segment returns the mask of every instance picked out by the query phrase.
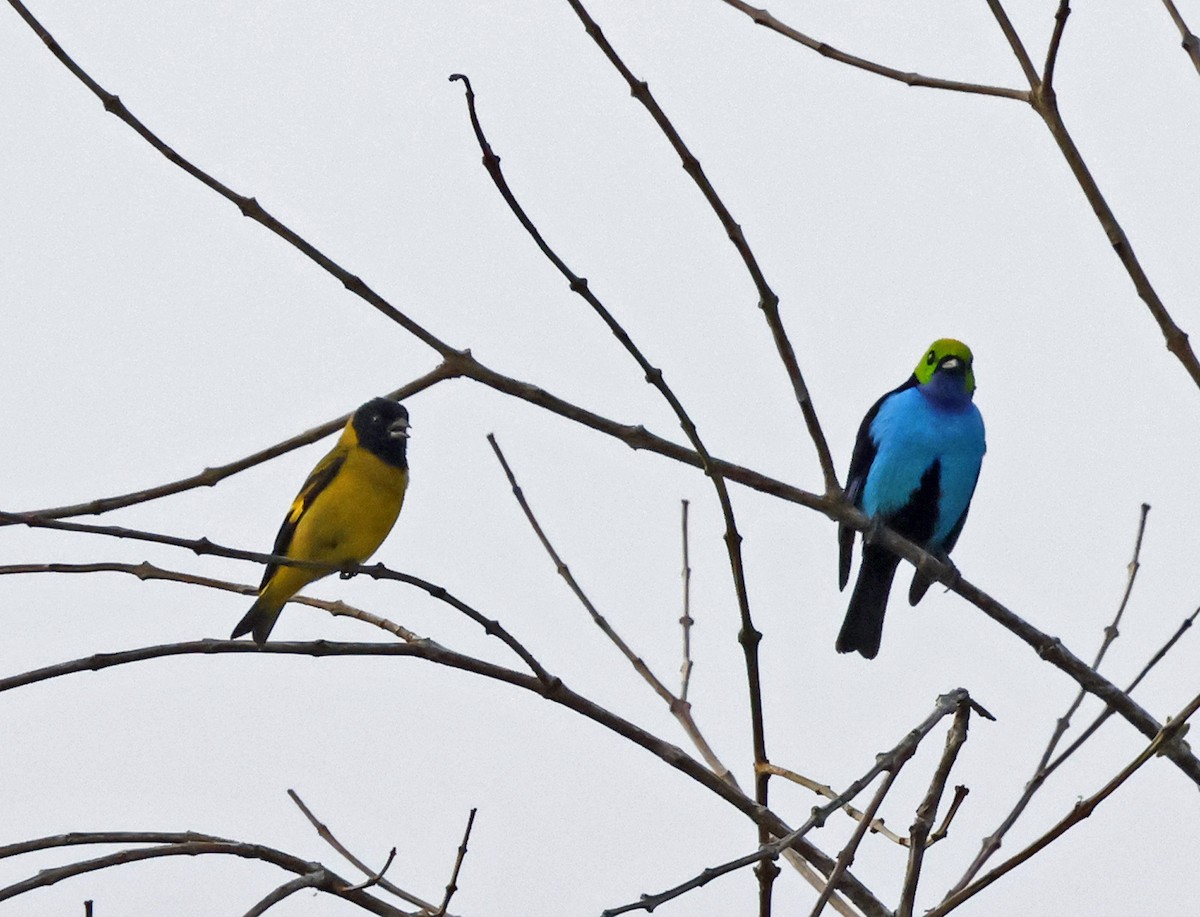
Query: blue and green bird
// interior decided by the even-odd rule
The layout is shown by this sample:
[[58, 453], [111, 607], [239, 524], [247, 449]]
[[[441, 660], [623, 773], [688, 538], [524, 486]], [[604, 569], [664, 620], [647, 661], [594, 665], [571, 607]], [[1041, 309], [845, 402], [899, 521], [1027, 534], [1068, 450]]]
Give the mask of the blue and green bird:
[[[975, 383], [972, 351], [962, 342], [948, 338], [935, 341], [922, 356], [909, 380], [881, 397], [866, 414], [859, 429], [848, 474], [846, 497], [862, 512], [944, 560], [961, 534], [986, 449], [983, 418], [973, 402]], [[838, 653], [858, 652], [870, 660], [878, 654], [886, 606], [899, 557], [881, 546], [864, 542], [862, 564], [836, 646]], [[843, 590], [849, 581], [855, 530], [843, 524], [839, 529], [839, 585]], [[909, 591], [909, 603], [917, 604], [933, 582], [917, 570]]]

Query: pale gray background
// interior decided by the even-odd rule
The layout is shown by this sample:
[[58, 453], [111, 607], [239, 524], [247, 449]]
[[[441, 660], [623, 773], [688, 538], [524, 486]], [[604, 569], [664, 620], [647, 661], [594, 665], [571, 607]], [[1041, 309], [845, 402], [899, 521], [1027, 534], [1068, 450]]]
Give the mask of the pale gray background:
[[[1025, 104], [907, 87], [833, 63], [765, 31], [718, 1], [588, 5], [635, 73], [648, 81], [745, 229], [775, 290], [842, 474], [865, 408], [904, 378], [931, 339], [952, 334], [973, 345], [990, 450], [956, 561], [971, 580], [1089, 659], [1120, 596], [1141, 501], [1153, 504], [1140, 581], [1106, 671], [1124, 684], [1198, 602], [1197, 390], [1171, 356], [1039, 118]], [[625, 354], [520, 231], [481, 167], [454, 70], [473, 77], [485, 126], [525, 207], [676, 387], [714, 452], [817, 491], [821, 476], [744, 269], [672, 150], [564, 3], [54, 2], [33, 7], [76, 60], [183, 154], [275, 213], [434, 332], [494, 366], [610, 416], [681, 440], [673, 419]], [[74, 829], [198, 830], [277, 846], [342, 868], [283, 793], [292, 786], [371, 864], [400, 848], [390, 879], [438, 898], [470, 806], [481, 809], [453, 910], [468, 915], [593, 915], [755, 847], [746, 818], [639, 749], [530, 695], [419, 661], [233, 657], [169, 659], [41, 684], [0, 697], [0, 843]], [[97, 103], [6, 5], [0, 13], [1, 509], [29, 509], [138, 489], [226, 462], [330, 418], [435, 366], [437, 358], [271, 234], [167, 162]], [[557, 546], [600, 608], [656, 670], [673, 683], [679, 660], [678, 500], [692, 499], [697, 720], [745, 784], [751, 756], [736, 612], [713, 492], [701, 475], [460, 380], [411, 399], [413, 480], [404, 514], [378, 559], [442, 584], [504, 622], [572, 686], [673, 741], [685, 742], [663, 707], [585, 618], [528, 531], [483, 436], [495, 430]], [[734, 486], [762, 652], [770, 758], [839, 787], [927, 714], [937, 694], [963, 684], [1000, 719], [975, 723], [953, 779], [973, 788], [949, 839], [927, 858], [925, 906], [951, 885], [1019, 790], [1075, 685], [958, 597], [936, 590], [914, 611], [896, 589], [879, 658], [870, 664], [832, 652], [846, 597], [836, 592], [834, 526], [823, 517]], [[1163, 299], [1185, 329], [1199, 328], [1199, 81], [1163, 8], [1147, 3], [1084, 5], [1070, 17], [1057, 75], [1062, 112]], [[1195, 892], [1197, 789], [1170, 764], [1156, 759], [1067, 838], [961, 910], [964, 915], [1183, 913]], [[117, 575], [0, 579], [0, 674], [103, 651], [227, 634], [249, 599]], [[771, 10], [797, 27], [858, 55], [934, 75], [1022, 87], [1022, 75], [985, 4], [777, 2]], [[261, 864], [212, 857], [143, 864], [71, 881], [0, 907], [1, 914], [76, 914], [93, 897], [102, 916], [239, 914], [286, 877]], [[204, 490], [115, 513], [103, 520], [263, 550], [323, 442]], [[126, 559], [257, 582], [259, 567], [142, 544], [2, 528], [3, 562]], [[327, 580], [311, 592], [360, 604], [453, 647], [513, 665], [499, 645], [448, 609], [399, 584]], [[1041, 795], [1005, 852], [1039, 833], [1134, 756], [1145, 740], [1116, 720]], [[1196, 693], [1197, 641], [1189, 636], [1137, 694], [1160, 719]], [[662, 914], [748, 914], [757, 906], [747, 871], [662, 908]], [[280, 639], [375, 639], [366, 626], [295, 606], [275, 630]], [[868, 838], [854, 870], [889, 902], [897, 896], [906, 852]], [[940, 732], [905, 773], [883, 814], [905, 831], [941, 746]], [[1056, 3], [1012, 2], [1010, 12], [1040, 62]], [[776, 913], [807, 913], [813, 893], [785, 869]], [[0, 863], [3, 884], [69, 858], [55, 852]], [[350, 907], [298, 894], [272, 914], [350, 914]], [[798, 824], [815, 799], [777, 781], [773, 802]], [[837, 818], [813, 839], [835, 853], [850, 824]]]

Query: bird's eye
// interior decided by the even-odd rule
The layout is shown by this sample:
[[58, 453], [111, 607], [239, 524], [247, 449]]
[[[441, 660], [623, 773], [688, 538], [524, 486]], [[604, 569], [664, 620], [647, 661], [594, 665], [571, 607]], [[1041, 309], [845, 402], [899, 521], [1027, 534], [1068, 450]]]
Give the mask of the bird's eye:
[[936, 351], [931, 350], [927, 356], [926, 361], [927, 365], [933, 366], [936, 362]]

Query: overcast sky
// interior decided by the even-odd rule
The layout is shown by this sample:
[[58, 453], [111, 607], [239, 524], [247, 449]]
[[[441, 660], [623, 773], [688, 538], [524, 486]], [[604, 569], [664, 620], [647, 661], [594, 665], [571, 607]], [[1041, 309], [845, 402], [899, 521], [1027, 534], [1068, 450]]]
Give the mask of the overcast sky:
[[[1200, 393], [1171, 355], [1039, 117], [1020, 101], [913, 88], [833, 62], [767, 31], [718, 0], [587, 4], [629, 66], [653, 90], [742, 226], [774, 291], [842, 476], [861, 416], [879, 395], [903, 381], [932, 339], [957, 336], [973, 347], [989, 450], [956, 561], [967, 578], [1090, 661], [1123, 591], [1141, 503], [1152, 504], [1139, 579], [1103, 673], [1124, 686], [1200, 601], [1200, 493], [1195, 486]], [[822, 476], [743, 264], [667, 142], [564, 2], [152, 3], [31, 0], [31, 8], [79, 64], [184, 156], [265, 207], [432, 332], [496, 369], [612, 418], [684, 442], [674, 418], [633, 362], [519, 228], [483, 169], [454, 71], [472, 77], [482, 120], [514, 190], [549, 241], [664, 371], [713, 453], [819, 493]], [[355, 875], [318, 837], [284, 793], [293, 787], [354, 852], [376, 867], [397, 847], [389, 879], [439, 900], [470, 807], [480, 810], [452, 910], [462, 915], [595, 915], [755, 848], [754, 826], [729, 805], [614, 733], [521, 691], [415, 659], [323, 659], [241, 655], [166, 659], [58, 679], [0, 696], [0, 844], [72, 830], [195, 830], [274, 846]], [[434, 368], [437, 356], [282, 241], [167, 161], [100, 105], [7, 5], [0, 12], [1, 510], [27, 510], [138, 490], [239, 458], [346, 412]], [[600, 610], [671, 687], [680, 663], [680, 499], [690, 499], [695, 718], [744, 786], [753, 782], [745, 680], [719, 506], [703, 475], [462, 379], [410, 398], [412, 482], [403, 514], [377, 559], [443, 586], [506, 625], [570, 686], [691, 752], [664, 706], [586, 617], [531, 534], [484, 436], [494, 431], [551, 539]], [[929, 852], [919, 904], [929, 908], [952, 885], [1020, 792], [1076, 685], [962, 599], [937, 587], [911, 610], [903, 565], [876, 661], [833, 652], [847, 597], [836, 590], [836, 526], [822, 515], [733, 486], [763, 667], [768, 752], [773, 762], [842, 788], [928, 714], [938, 694], [964, 685], [999, 721], [975, 721], [951, 781], [972, 788], [947, 840]], [[1199, 79], [1164, 8], [1148, 4], [1081, 5], [1068, 22], [1056, 78], [1062, 114], [1164, 302], [1186, 331], [1200, 331]], [[1196, 787], [1170, 762], [1155, 758], [1079, 828], [961, 909], [962, 915], [1171, 913], [1193, 897], [1200, 842]], [[250, 598], [113, 574], [0, 576], [0, 677], [98, 652], [227, 635]], [[796, 28], [852, 53], [930, 76], [1024, 88], [1022, 73], [984, 3], [774, 3], [770, 10]], [[95, 898], [98, 916], [240, 914], [288, 877], [261, 863], [214, 857], [144, 863], [68, 881], [1, 906], [1, 914], [70, 915]], [[95, 519], [263, 551], [326, 440], [206, 488]], [[0, 528], [2, 563], [125, 561], [256, 583], [260, 567], [141, 542]], [[359, 579], [313, 585], [460, 651], [519, 668], [497, 640], [416, 589]], [[1146, 740], [1117, 718], [1050, 781], [1003, 847], [1016, 852], [1133, 759]], [[1200, 644], [1189, 634], [1134, 695], [1160, 721], [1194, 696]], [[742, 871], [660, 909], [666, 915], [754, 914], [755, 881]], [[290, 605], [272, 636], [284, 640], [385, 640], [365, 624]], [[881, 814], [906, 832], [944, 741], [938, 730], [906, 770]], [[893, 907], [907, 851], [871, 836], [853, 871]], [[1013, 1], [1008, 12], [1040, 63], [1057, 4]], [[1, 885], [86, 854], [76, 849], [0, 861]], [[776, 780], [772, 808], [799, 825], [816, 797]], [[814, 893], [785, 868], [776, 914], [808, 913]], [[357, 912], [304, 892], [271, 911], [279, 916]], [[837, 817], [812, 840], [835, 855], [853, 825]], [[1179, 0], [1180, 12], [1200, 28], [1200, 4]]]

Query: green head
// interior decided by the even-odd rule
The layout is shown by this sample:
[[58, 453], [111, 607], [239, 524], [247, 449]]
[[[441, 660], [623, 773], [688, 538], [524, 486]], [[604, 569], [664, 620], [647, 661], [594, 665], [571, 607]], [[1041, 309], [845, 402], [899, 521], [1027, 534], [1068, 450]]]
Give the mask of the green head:
[[915, 368], [914, 373], [919, 383], [926, 384], [932, 379], [935, 372], [943, 368], [954, 370], [965, 366], [965, 386], [968, 394], [973, 393], [975, 389], [975, 380], [973, 370], [973, 356], [969, 347], [956, 339], [943, 338], [936, 341], [931, 345]]

